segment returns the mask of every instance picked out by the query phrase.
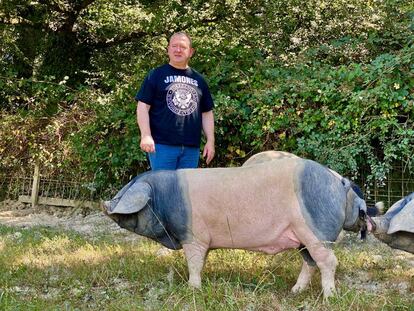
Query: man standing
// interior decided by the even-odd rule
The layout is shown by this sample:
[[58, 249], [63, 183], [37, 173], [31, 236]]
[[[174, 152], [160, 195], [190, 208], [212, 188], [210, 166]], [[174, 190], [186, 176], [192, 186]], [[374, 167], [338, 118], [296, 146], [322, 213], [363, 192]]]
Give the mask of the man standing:
[[201, 135], [202, 129], [206, 137], [206, 142], [203, 152], [203, 157], [208, 165], [213, 159], [215, 152], [213, 101], [206, 82], [200, 74], [189, 66], [189, 62], [194, 52], [191, 39], [185, 32], [178, 32], [171, 36], [168, 47], [169, 63], [156, 68], [149, 72], [135, 98], [138, 102], [137, 109], [137, 120], [141, 134], [140, 146], [143, 151], [147, 152], [152, 170], [168, 169], [173, 170], [181, 168], [197, 168], [199, 160]]

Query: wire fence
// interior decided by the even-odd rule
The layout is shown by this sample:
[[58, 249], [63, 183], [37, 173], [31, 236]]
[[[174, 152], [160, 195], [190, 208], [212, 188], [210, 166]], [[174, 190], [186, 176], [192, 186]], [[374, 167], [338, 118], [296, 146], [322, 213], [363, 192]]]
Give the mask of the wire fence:
[[[47, 176], [40, 175], [37, 193], [38, 197], [49, 198], [58, 198], [63, 200], [82, 201], [98, 201], [100, 195], [89, 181], [80, 179], [74, 180], [66, 180], [63, 178], [58, 178], [55, 176]], [[4, 174], [0, 175], [0, 201], [7, 200], [19, 200], [20, 197], [28, 197], [32, 196], [33, 186], [35, 178], [33, 171], [25, 173], [23, 172], [12, 174]]]
[[32, 187], [33, 181], [33, 177], [18, 177], [7, 175], [1, 177], [0, 188], [0, 200], [7, 200], [5, 199], [13, 200], [17, 200], [20, 195], [29, 195]]
[[363, 187], [364, 192], [366, 201], [368, 205], [372, 205], [380, 201], [384, 202], [385, 208], [389, 208], [393, 204], [402, 198], [413, 192], [414, 192], [414, 172], [410, 172], [410, 170], [405, 166], [399, 165], [395, 165], [389, 173], [384, 181], [374, 181], [367, 185], [363, 179], [360, 183]]
[[[368, 184], [363, 178], [359, 182], [364, 193], [367, 204], [371, 206], [380, 201], [384, 202], [385, 208], [389, 208], [392, 204], [414, 191], [414, 175], [402, 166], [396, 166], [388, 175], [385, 181], [378, 182], [374, 181]], [[79, 178], [75, 180], [66, 180], [62, 178], [54, 176], [41, 175], [38, 190], [39, 197], [54, 198], [58, 198], [66, 200], [93, 201], [99, 201], [101, 193], [94, 188], [93, 182]], [[21, 172], [17, 174], [0, 174], [0, 201], [7, 200], [19, 200], [19, 196], [32, 196], [34, 177], [34, 171], [25, 172]]]

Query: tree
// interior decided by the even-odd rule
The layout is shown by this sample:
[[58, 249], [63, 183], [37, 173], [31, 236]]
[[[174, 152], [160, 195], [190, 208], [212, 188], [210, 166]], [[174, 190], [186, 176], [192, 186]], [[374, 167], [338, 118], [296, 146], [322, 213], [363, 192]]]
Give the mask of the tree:
[[[192, 14], [197, 8], [193, 6], [180, 6], [177, 1], [91, 0], [69, 0], [65, 1], [47, 0], [34, 1], [24, 0], [4, 0], [0, 6], [0, 22], [2, 34], [6, 39], [1, 46], [4, 54], [3, 61], [17, 72], [17, 76], [22, 78], [49, 76], [54, 76], [60, 82], [65, 76], [69, 77], [67, 83], [72, 86], [84, 82], [93, 69], [91, 60], [92, 56], [104, 50], [123, 45], [132, 44], [142, 47], [155, 37], [162, 35], [166, 36], [179, 29], [186, 29], [193, 25], [215, 21], [221, 16], [220, 10], [221, 5], [217, 2], [209, 14]], [[194, 5], [201, 7], [204, 5], [200, 2]]]
[[[196, 49], [192, 65], [206, 76], [216, 102], [217, 130], [217, 151], [216, 164], [222, 166], [240, 164], [247, 155], [265, 148], [283, 149], [316, 159], [342, 171], [354, 172], [364, 165], [379, 173], [386, 171], [394, 158], [409, 154], [412, 140], [410, 108], [412, 104], [412, 68], [406, 64], [412, 63], [413, 23], [413, 1], [313, 0], [305, 2], [297, 0], [211, 0], [207, 1], [91, 0], [3, 0], [0, 4], [0, 103], [8, 109], [0, 109], [0, 150], [9, 161], [0, 161], [11, 167], [39, 155], [56, 167], [64, 161], [95, 178], [99, 175], [100, 185], [119, 180], [145, 167], [145, 157], [139, 150], [133, 96], [149, 69], [166, 61], [165, 49], [168, 37], [176, 30], [186, 30], [192, 35]], [[392, 117], [378, 120], [377, 113]], [[399, 141], [405, 142], [397, 148], [392, 147]], [[35, 151], [26, 146], [42, 146]], [[19, 133], [18, 140], [9, 133]], [[363, 108], [368, 102], [370, 109]]]

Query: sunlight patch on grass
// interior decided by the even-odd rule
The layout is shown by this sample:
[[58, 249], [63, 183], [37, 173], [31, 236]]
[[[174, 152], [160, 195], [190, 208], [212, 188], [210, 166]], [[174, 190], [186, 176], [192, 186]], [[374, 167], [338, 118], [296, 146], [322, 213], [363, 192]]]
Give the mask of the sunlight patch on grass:
[[63, 265], [68, 267], [82, 263], [94, 264], [95, 265], [105, 262], [114, 255], [120, 255], [124, 252], [123, 248], [117, 245], [105, 246], [98, 247], [87, 243], [81, 246], [78, 245], [67, 237], [56, 236], [51, 239], [45, 239], [40, 245], [28, 247], [25, 252], [15, 259], [13, 266], [16, 267], [23, 265], [32, 267], [41, 268], [50, 267], [56, 265]]
[[404, 271], [403, 272], [404, 275], [409, 277], [413, 279], [414, 279], [414, 268], [409, 268], [411, 269], [408, 269]]

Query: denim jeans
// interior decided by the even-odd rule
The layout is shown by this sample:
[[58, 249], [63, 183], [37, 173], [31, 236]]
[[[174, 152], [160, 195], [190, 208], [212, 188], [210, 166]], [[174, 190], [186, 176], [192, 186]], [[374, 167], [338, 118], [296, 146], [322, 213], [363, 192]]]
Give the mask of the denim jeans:
[[200, 151], [198, 147], [179, 146], [159, 144], [155, 144], [155, 153], [148, 153], [148, 156], [152, 170], [174, 170], [184, 168], [198, 168], [199, 157]]

